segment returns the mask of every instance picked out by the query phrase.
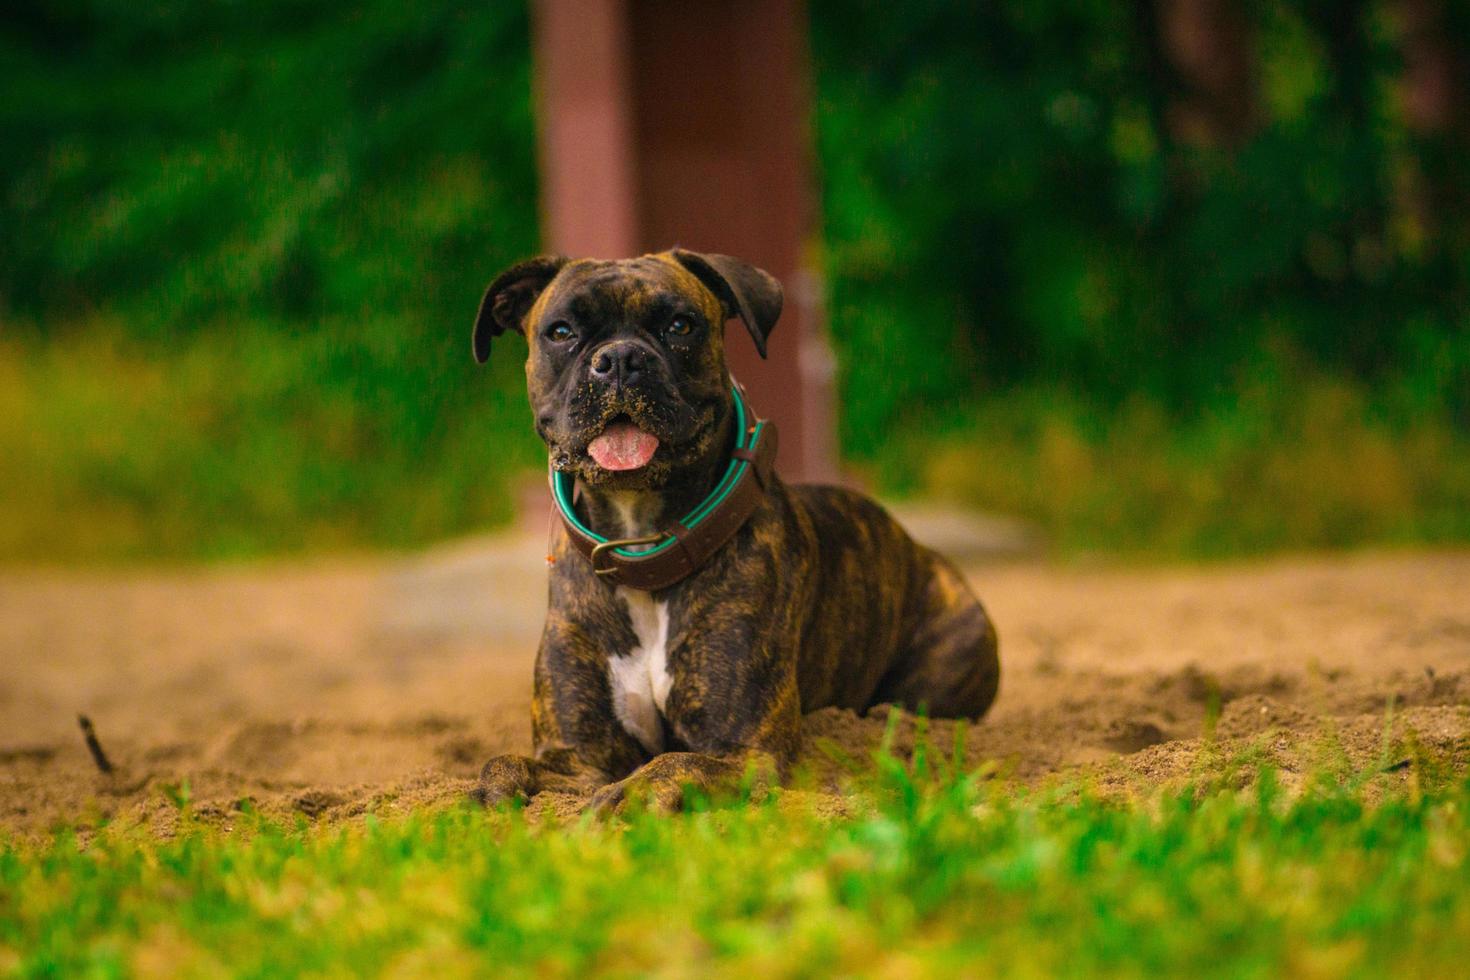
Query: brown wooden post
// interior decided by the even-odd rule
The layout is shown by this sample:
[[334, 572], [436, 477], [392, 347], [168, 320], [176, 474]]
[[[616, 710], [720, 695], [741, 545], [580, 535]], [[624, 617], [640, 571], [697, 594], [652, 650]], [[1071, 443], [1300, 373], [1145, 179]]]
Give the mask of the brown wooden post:
[[1443, 0], [1399, 0], [1392, 9], [1397, 13], [1401, 26], [1400, 46], [1404, 63], [1400, 84], [1406, 122], [1418, 133], [1433, 134], [1447, 132], [1470, 119], [1462, 97], [1461, 83], [1466, 73], [1463, 65], [1459, 63], [1457, 47], [1464, 47], [1464, 39], [1457, 39], [1448, 31]]
[[776, 275], [786, 287], [786, 308], [763, 363], [741, 331], [726, 336], [730, 362], [758, 410], [778, 421], [781, 433], [781, 472], [792, 479], [831, 480], [837, 476], [833, 410], [833, 365], [822, 322], [821, 288], [812, 251], [816, 204], [810, 165], [805, 8], [798, 0], [539, 0], [534, 5], [537, 90], [546, 235], [550, 249], [575, 256], [622, 257], [674, 246], [739, 255]]
[[1256, 124], [1256, 67], [1251, 26], [1240, 5], [1229, 0], [1157, 0], [1160, 38], [1178, 84], [1169, 109], [1169, 122], [1176, 138], [1181, 142], [1237, 148], [1250, 136]]

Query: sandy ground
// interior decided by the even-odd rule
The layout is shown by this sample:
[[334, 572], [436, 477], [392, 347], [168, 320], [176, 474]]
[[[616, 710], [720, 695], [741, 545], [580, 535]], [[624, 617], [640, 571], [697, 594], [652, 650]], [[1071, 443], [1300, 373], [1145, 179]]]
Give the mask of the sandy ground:
[[[0, 829], [29, 835], [61, 822], [88, 825], [104, 818], [150, 823], [166, 834], [184, 784], [198, 814], [227, 824], [245, 801], [266, 812], [330, 819], [460, 797], [487, 756], [499, 751], [528, 751], [530, 670], [544, 604], [543, 542], [522, 535], [467, 541], [413, 557], [198, 571], [105, 573], [0, 570]], [[1202, 751], [1251, 745], [1292, 772], [1320, 765], [1327, 750], [1360, 766], [1381, 758], [1387, 705], [1394, 703], [1391, 769], [1408, 768], [1404, 737], [1465, 763], [1470, 754], [1470, 552], [1306, 558], [1197, 569], [1065, 569], [1026, 560], [969, 564], [966, 571], [1000, 627], [1004, 676], [998, 706], [964, 737], [970, 761], [997, 760], [1002, 774], [1029, 783], [1080, 774], [1100, 786], [1129, 787], [1186, 776]], [[807, 760], [820, 781], [831, 779], [843, 757], [864, 759], [883, 733], [886, 710], [865, 718], [829, 709], [807, 718]], [[89, 714], [117, 771], [99, 774], [77, 730], [77, 713]], [[1220, 711], [1213, 742], [1201, 739], [1214, 705]], [[562, 798], [539, 806], [573, 810], [577, 801]], [[951, 744], [951, 727], [937, 724], [939, 741]]]

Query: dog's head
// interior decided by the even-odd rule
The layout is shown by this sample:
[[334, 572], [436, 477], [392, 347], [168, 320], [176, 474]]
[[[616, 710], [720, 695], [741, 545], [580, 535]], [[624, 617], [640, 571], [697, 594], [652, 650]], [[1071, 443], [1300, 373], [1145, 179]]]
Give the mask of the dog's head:
[[782, 306], [782, 290], [775, 278], [737, 258], [678, 249], [632, 259], [605, 261], [544, 256], [519, 263], [499, 275], [486, 289], [473, 330], [473, 351], [478, 362], [487, 360], [492, 339], [510, 330], [523, 334], [528, 342], [527, 379], [536, 430], [549, 448], [553, 466], [592, 485], [612, 489], [641, 489], [662, 487], [673, 475], [724, 448], [716, 443], [730, 413], [731, 393], [723, 346], [723, 326], [728, 318], [742, 319], [762, 356]]

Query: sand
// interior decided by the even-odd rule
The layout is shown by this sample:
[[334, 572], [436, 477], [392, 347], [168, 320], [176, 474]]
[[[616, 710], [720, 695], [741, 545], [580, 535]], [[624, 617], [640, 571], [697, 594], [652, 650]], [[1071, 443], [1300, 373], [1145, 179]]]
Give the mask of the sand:
[[[461, 542], [417, 556], [141, 572], [0, 569], [0, 831], [27, 836], [64, 824], [86, 828], [107, 820], [172, 833], [184, 793], [196, 817], [228, 826], [242, 807], [314, 820], [348, 820], [366, 811], [395, 812], [463, 798], [483, 761], [494, 752], [530, 750], [528, 712], [531, 666], [544, 604], [544, 541], [513, 535]], [[1291, 774], [1309, 771], [1331, 753], [1356, 766], [1411, 767], [1405, 737], [1463, 764], [1470, 758], [1470, 552], [1291, 558], [1221, 566], [1150, 569], [1060, 567], [1035, 560], [971, 564], [966, 571], [1000, 627], [1003, 668], [1002, 694], [990, 716], [963, 732], [967, 765], [994, 759], [996, 775], [1029, 785], [1080, 778], [1104, 790], [1131, 792], [1188, 776], [1202, 753], [1250, 747]], [[860, 768], [884, 733], [887, 709], [859, 715], [829, 708], [806, 718], [804, 760], [823, 793], [850, 763]], [[89, 716], [116, 770], [100, 774], [76, 726], [79, 712]], [[581, 801], [547, 797], [532, 811], [573, 813]], [[899, 725], [897, 751], [912, 751], [913, 719]], [[933, 723], [937, 743], [953, 745], [953, 725]]]

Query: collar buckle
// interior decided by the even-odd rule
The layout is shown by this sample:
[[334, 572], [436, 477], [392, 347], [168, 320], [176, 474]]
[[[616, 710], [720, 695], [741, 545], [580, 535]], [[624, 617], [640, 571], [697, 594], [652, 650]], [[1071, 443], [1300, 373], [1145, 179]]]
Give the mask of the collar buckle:
[[615, 563], [605, 565], [600, 562], [600, 558], [614, 549], [634, 546], [658, 544], [670, 536], [667, 532], [660, 531], [652, 534], [637, 537], [604, 541], [595, 545], [589, 556], [595, 574], [601, 577], [614, 575], [621, 570]]

